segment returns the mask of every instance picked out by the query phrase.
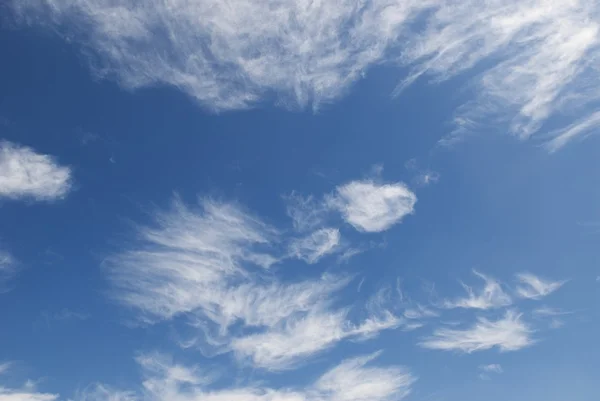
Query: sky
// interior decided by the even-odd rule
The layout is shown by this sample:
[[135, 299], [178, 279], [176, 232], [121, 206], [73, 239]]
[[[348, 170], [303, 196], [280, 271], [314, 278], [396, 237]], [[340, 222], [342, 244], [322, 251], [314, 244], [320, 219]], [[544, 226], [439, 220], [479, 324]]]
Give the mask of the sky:
[[4, 0], [0, 8], [0, 401], [596, 401], [600, 379], [600, 167], [597, 155], [600, 148], [600, 6], [593, 0], [219, 0]]

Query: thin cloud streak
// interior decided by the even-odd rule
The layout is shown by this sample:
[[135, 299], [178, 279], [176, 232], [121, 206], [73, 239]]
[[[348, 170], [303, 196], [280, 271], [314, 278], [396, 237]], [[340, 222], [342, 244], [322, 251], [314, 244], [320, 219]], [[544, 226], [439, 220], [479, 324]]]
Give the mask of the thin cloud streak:
[[197, 367], [189, 367], [171, 362], [165, 357], [157, 354], [140, 356], [137, 360], [144, 372], [143, 391], [144, 395], [140, 396], [130, 392], [111, 390], [104, 386], [89, 390], [86, 394], [99, 395], [103, 397], [79, 397], [76, 401], [92, 401], [108, 399], [118, 401], [140, 401], [144, 400], [165, 401], [177, 400], [182, 401], [240, 401], [244, 400], [263, 401], [384, 401], [401, 400], [409, 395], [416, 378], [408, 369], [398, 366], [372, 366], [379, 353], [346, 359], [320, 376], [316, 381], [304, 387], [278, 389], [265, 387], [259, 384], [250, 384], [246, 386], [217, 389], [208, 389], [214, 378], [207, 374]]
[[513, 310], [508, 310], [503, 317], [495, 321], [484, 318], [478, 318], [477, 322], [470, 327], [463, 329], [438, 328], [432, 335], [422, 340], [419, 345], [424, 348], [449, 351], [458, 351], [469, 353], [486, 350], [496, 347], [501, 351], [515, 351], [532, 345], [534, 341], [531, 336], [533, 332], [529, 325], [521, 319], [522, 315]]
[[503, 290], [501, 284], [492, 278], [489, 277], [476, 271], [473, 271], [474, 274], [484, 281], [484, 287], [479, 291], [475, 291], [470, 287], [462, 283], [461, 283], [467, 294], [467, 298], [461, 298], [451, 301], [444, 301], [443, 306], [447, 308], [464, 308], [483, 309], [481, 310], [504, 307], [510, 305], [512, 301], [511, 297]]
[[317, 262], [326, 255], [336, 252], [339, 248], [341, 244], [341, 235], [339, 229], [329, 228], [322, 228], [305, 237], [292, 240], [289, 246], [289, 251], [292, 256], [303, 260], [310, 264], [313, 264]]
[[519, 297], [537, 300], [542, 298], [554, 292], [564, 285], [567, 281], [549, 281], [536, 276], [530, 273], [521, 273], [517, 275], [517, 280], [522, 284], [517, 287], [516, 291]]
[[[199, 208], [190, 208], [176, 198], [171, 209], [166, 212], [157, 212], [154, 226], [138, 227], [139, 244], [106, 260], [104, 265], [114, 286], [114, 296], [124, 304], [137, 310], [142, 321], [150, 323], [184, 317], [192, 327], [197, 328], [198, 336], [184, 343], [195, 344], [209, 353], [233, 351], [240, 361], [249, 361], [256, 367], [271, 370], [287, 369], [347, 338], [366, 338], [374, 336], [380, 331], [397, 327], [401, 323], [383, 308], [369, 311], [369, 316], [358, 323], [347, 317], [347, 310], [331, 307], [335, 294], [350, 283], [350, 277], [325, 275], [289, 282], [280, 281], [267, 269], [255, 262], [267, 258], [282, 259], [267, 252], [276, 250], [277, 230], [245, 211], [240, 206], [207, 199], [201, 200]], [[323, 248], [308, 254], [307, 259], [324, 255]]]

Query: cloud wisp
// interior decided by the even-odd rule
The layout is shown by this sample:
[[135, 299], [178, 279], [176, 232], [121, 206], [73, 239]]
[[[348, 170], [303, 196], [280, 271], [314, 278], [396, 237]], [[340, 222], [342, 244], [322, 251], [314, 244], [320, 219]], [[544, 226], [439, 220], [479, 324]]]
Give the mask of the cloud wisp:
[[378, 0], [362, 4], [352, 0], [336, 2], [277, 1], [236, 1], [230, 5], [216, 0], [196, 2], [178, 0], [169, 2], [149, 1], [142, 4], [135, 1], [71, 0], [56, 2], [45, 0], [19, 0], [12, 3], [16, 17], [25, 23], [40, 22], [56, 26], [94, 52], [100, 63], [94, 70], [96, 75], [115, 78], [125, 89], [167, 84], [182, 90], [210, 109], [219, 110], [246, 108], [274, 95], [285, 105], [315, 108], [340, 96], [373, 65], [383, 62], [389, 47], [394, 45], [406, 21], [413, 11], [413, 2]]
[[0, 363], [0, 401], [53, 401], [58, 400], [58, 395], [54, 394], [38, 392], [32, 382], [28, 381], [26, 384], [19, 388], [12, 388], [4, 386], [1, 380], [1, 376], [10, 370], [11, 364], [9, 363]]
[[310, 384], [302, 387], [275, 389], [252, 383], [241, 387], [213, 388], [213, 377], [197, 366], [190, 367], [173, 363], [168, 357], [158, 354], [142, 355], [136, 359], [143, 370], [144, 376], [142, 396], [133, 392], [112, 390], [102, 385], [91, 388], [78, 396], [77, 401], [113, 400], [118, 401], [141, 401], [145, 400], [164, 401], [176, 400], [183, 401], [229, 401], [233, 400], [274, 401], [382, 401], [401, 400], [409, 394], [416, 378], [408, 369], [400, 366], [373, 366], [374, 361], [380, 353], [347, 359], [327, 371]]
[[291, 256], [301, 259], [312, 265], [317, 262], [323, 257], [338, 251], [341, 244], [341, 235], [339, 229], [329, 228], [323, 228], [313, 232], [309, 235], [304, 237], [292, 240], [288, 248]]
[[14, 274], [15, 270], [15, 262], [12, 256], [7, 252], [0, 249], [0, 293], [4, 292], [3, 291], [3, 283], [10, 278]]
[[474, 270], [474, 274], [484, 281], [484, 286], [480, 291], [476, 291], [463, 283], [461, 283], [467, 293], [467, 297], [450, 301], [448, 300], [443, 303], [443, 306], [447, 308], [462, 308], [483, 309], [481, 310], [504, 307], [510, 305], [512, 301], [511, 297], [503, 290], [501, 284], [492, 278], [491, 278]]
[[0, 141], [0, 198], [13, 199], [32, 199], [38, 201], [50, 201], [65, 198], [71, 187], [71, 171], [69, 167], [59, 165], [51, 156], [36, 153], [33, 149], [6, 141]]
[[517, 279], [521, 284], [515, 289], [519, 297], [537, 300], [542, 298], [554, 292], [564, 285], [567, 281], [553, 281], [545, 280], [530, 273], [521, 273], [517, 275]]
[[438, 328], [430, 337], [425, 338], [420, 342], [420, 346], [430, 349], [453, 351], [451, 350], [469, 353], [486, 350], [496, 347], [501, 351], [515, 351], [529, 346], [534, 343], [532, 336], [533, 330], [521, 319], [522, 315], [513, 310], [508, 310], [503, 317], [497, 320], [489, 320], [485, 318], [479, 318], [475, 324], [465, 329]]
[[[170, 211], [157, 213], [154, 226], [140, 227], [138, 231], [139, 244], [106, 260], [104, 264], [114, 287], [114, 296], [124, 304], [138, 311], [143, 322], [151, 323], [183, 317], [200, 332], [192, 342], [216, 352], [232, 351], [241, 360], [267, 370], [283, 370], [301, 363], [311, 356], [326, 349], [347, 338], [365, 338], [375, 336], [379, 331], [399, 326], [400, 321], [385, 310], [372, 311], [364, 320], [356, 322], [348, 317], [348, 309], [332, 307], [335, 294], [349, 283], [349, 277], [328, 275], [311, 276], [301, 280], [283, 281], [276, 277], [263, 262], [281, 259], [271, 254], [277, 252], [277, 230], [244, 210], [238, 205], [204, 199], [198, 208], [190, 208], [176, 198]], [[300, 248], [307, 259], [316, 261], [325, 251], [304, 246]]]
[[455, 111], [456, 134], [478, 127], [503, 127], [523, 139], [539, 131], [550, 117], [558, 113], [567, 118], [566, 125], [552, 130], [546, 147], [553, 152], [574, 138], [591, 133], [599, 121], [598, 115], [590, 112], [599, 101], [598, 68], [594, 61], [600, 54], [600, 5], [588, 0], [555, 1], [545, 0], [468, 0], [458, 3], [451, 0], [390, 0], [319, 2], [269, 0], [237, 1], [225, 4], [216, 0], [197, 2], [177, 0], [166, 3], [161, 1], [105, 0], [11, 0], [14, 18], [22, 23], [49, 25], [93, 54], [92, 69], [97, 76], [114, 79], [127, 89], [159, 85], [168, 85], [180, 89], [209, 109], [224, 110], [247, 108], [273, 98], [286, 107], [318, 107], [341, 96], [373, 66], [384, 64], [408, 67], [410, 71], [395, 91], [396, 95], [423, 76], [441, 82], [470, 72], [473, 97]]

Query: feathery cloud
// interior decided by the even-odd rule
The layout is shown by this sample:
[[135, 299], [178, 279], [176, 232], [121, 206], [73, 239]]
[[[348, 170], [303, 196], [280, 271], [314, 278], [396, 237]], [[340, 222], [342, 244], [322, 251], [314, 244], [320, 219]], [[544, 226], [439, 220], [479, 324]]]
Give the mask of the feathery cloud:
[[486, 365], [483, 365], [479, 367], [481, 371], [491, 373], [503, 373], [503, 369], [502, 369], [501, 365], [497, 364], [490, 364]]
[[480, 291], [476, 292], [470, 287], [462, 283], [461, 283], [467, 294], [467, 298], [461, 298], [451, 301], [445, 301], [443, 305], [447, 308], [463, 308], [484, 309], [498, 308], [510, 305], [512, 302], [511, 297], [503, 291], [501, 284], [495, 280], [476, 271], [472, 272], [484, 281], [484, 286]]
[[529, 273], [521, 273], [517, 275], [517, 280], [521, 283], [516, 290], [518, 295], [523, 298], [536, 299], [540, 299], [559, 289], [567, 281], [558, 281], [554, 282], [545, 280]]
[[310, 264], [316, 263], [318, 261], [323, 257], [336, 251], [340, 245], [341, 235], [338, 229], [330, 228], [324, 228], [315, 231], [309, 235], [292, 241], [289, 246], [289, 251], [292, 256], [303, 260]]
[[591, 82], [599, 71], [593, 62], [599, 52], [599, 26], [597, 17], [600, 9], [596, 3], [578, 0], [558, 2], [543, 0], [510, 1], [496, 0], [485, 1], [467, 0], [459, 3], [448, 1], [437, 1], [431, 9], [424, 29], [412, 37], [403, 54], [405, 63], [414, 65], [414, 70], [401, 85], [400, 90], [424, 74], [443, 81], [476, 68], [478, 72], [474, 82], [476, 98], [459, 109], [456, 116], [457, 130], [489, 123], [508, 122], [510, 131], [524, 139], [535, 133], [552, 113], [575, 110], [587, 114], [586, 105], [599, 100], [597, 84]]
[[15, 263], [14, 259], [11, 254], [7, 252], [0, 249], [0, 293], [4, 292], [3, 291], [3, 285], [5, 281], [12, 277], [15, 272]]
[[490, 380], [490, 374], [499, 374], [503, 373], [503, 370], [500, 364], [489, 364], [487, 365], [483, 365], [479, 366], [480, 374], [479, 373], [479, 378], [483, 380]]
[[130, 0], [111, 1], [101, 0], [70, 0], [59, 2], [48, 0], [19, 0], [12, 3], [16, 17], [25, 22], [40, 22], [56, 26], [94, 52], [101, 63], [93, 69], [98, 76], [115, 78], [125, 89], [167, 84], [182, 90], [210, 109], [221, 110], [246, 108], [274, 94], [288, 106], [314, 107], [337, 98], [370, 67], [383, 61], [388, 48], [395, 43], [406, 20], [412, 12], [412, 2], [377, 0], [363, 4], [350, 0], [340, 2], [270, 1], [236, 1], [230, 5], [216, 0], [196, 2], [178, 0], [167, 3], [160, 1], [139, 2]]
[[142, 3], [131, 0], [67, 0], [59, 2], [48, 0], [11, 0], [11, 8], [16, 19], [24, 24], [41, 24], [53, 27], [95, 56], [90, 64], [96, 76], [112, 78], [128, 89], [167, 84], [184, 91], [210, 110], [245, 109], [275, 96], [280, 104], [290, 107], [318, 107], [341, 96], [373, 66], [386, 63], [401, 65], [413, 69], [395, 90], [396, 94], [425, 75], [438, 82], [451, 79], [467, 72], [477, 72], [472, 79], [474, 98], [458, 108], [455, 118], [456, 133], [489, 124], [507, 123], [509, 131], [524, 139], [537, 132], [551, 115], [559, 113], [578, 122], [566, 122], [566, 128], [554, 131], [548, 144], [549, 150], [555, 150], [584, 131], [590, 133], [600, 120], [590, 110], [599, 100], [598, 68], [594, 61], [600, 54], [600, 7], [596, 2], [584, 0], [557, 1], [545, 0], [469, 0], [458, 2], [447, 0], [389, 0], [318, 2], [272, 0], [225, 3], [215, 0], [196, 2], [177, 0], [167, 3], [156, 0]]
[[434, 331], [433, 335], [424, 339], [420, 344], [424, 348], [444, 350], [455, 350], [470, 353], [489, 349], [496, 347], [501, 351], [515, 351], [531, 345], [535, 342], [531, 337], [532, 331], [528, 325], [521, 320], [521, 314], [511, 310], [506, 312], [503, 318], [493, 321], [483, 318], [478, 318], [477, 322], [469, 328], [463, 329], [458, 329], [440, 328]]
[[71, 187], [71, 169], [60, 165], [50, 156], [36, 153], [33, 149], [6, 141], [0, 141], [0, 198], [15, 199], [34, 199], [40, 201], [48, 201], [63, 198], [69, 191]]
[[407, 188], [403, 183], [379, 184], [369, 180], [353, 181], [336, 188], [335, 194], [329, 196], [326, 201], [330, 208], [339, 211], [345, 220], [359, 231], [370, 232], [380, 232], [388, 229], [395, 224], [400, 222], [403, 217], [412, 213], [417, 200], [416, 195]]
[[[357, 323], [347, 317], [347, 310], [332, 308], [333, 295], [349, 283], [349, 277], [327, 275], [291, 282], [281, 281], [261, 266], [256, 266], [257, 255], [270, 256], [267, 252], [274, 249], [278, 231], [235, 205], [204, 199], [198, 209], [191, 209], [177, 199], [169, 212], [158, 212], [154, 226], [139, 228], [140, 245], [109, 258], [104, 262], [118, 300], [140, 312], [143, 320], [150, 323], [185, 316], [190, 324], [198, 328], [201, 335], [192, 342], [219, 352], [233, 351], [241, 360], [250, 361], [257, 367], [272, 370], [286, 369], [346, 338], [364, 338], [375, 335], [379, 331], [396, 327], [398, 323], [394, 316], [382, 309], [369, 311], [369, 316], [361, 323]], [[324, 251], [315, 249], [315, 255]], [[230, 330], [235, 325], [235, 334]]]
[[[54, 401], [58, 399], [58, 395], [38, 392], [29, 382], [21, 388], [10, 388], [3, 386], [0, 381], [0, 401]], [[0, 366], [0, 375], [6, 373], [9, 369], [11, 365], [10, 363], [2, 363]]]
[[[301, 388], [291, 388], [277, 389], [264, 387], [260, 385], [250, 384], [244, 387], [234, 387], [219, 389], [207, 389], [214, 379], [197, 367], [189, 367], [173, 363], [167, 358], [158, 354], [143, 355], [137, 359], [143, 370], [145, 378], [143, 382], [144, 393], [149, 399], [159, 401], [175, 400], [184, 401], [240, 401], [245, 400], [264, 401], [384, 401], [401, 400], [409, 394], [416, 378], [407, 368], [396, 366], [371, 366], [380, 353], [347, 359], [323, 374], [313, 383]], [[132, 401], [140, 398], [129, 392], [111, 391], [100, 385], [98, 390], [87, 392], [91, 394], [99, 394], [105, 397], [81, 398], [77, 401], [98, 401], [105, 399], [120, 401]]]
[[253, 335], [233, 340], [232, 348], [240, 358], [250, 358], [254, 366], [275, 371], [293, 368], [299, 363], [309, 357], [330, 347], [334, 344], [346, 338], [369, 338], [384, 330], [398, 327], [402, 321], [389, 313], [382, 318], [371, 318], [359, 325], [351, 325], [347, 318], [347, 311], [342, 310], [335, 312], [312, 312], [301, 318], [297, 319], [293, 318], [286, 321], [282, 327], [277, 327], [264, 333]]

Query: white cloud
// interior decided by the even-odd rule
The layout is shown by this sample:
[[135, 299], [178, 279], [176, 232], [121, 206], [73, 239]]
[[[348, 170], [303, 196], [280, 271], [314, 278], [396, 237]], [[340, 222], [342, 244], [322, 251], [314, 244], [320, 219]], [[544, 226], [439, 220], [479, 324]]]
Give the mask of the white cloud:
[[310, 231], [322, 225], [328, 212], [327, 208], [321, 201], [317, 201], [314, 197], [310, 196], [305, 197], [293, 191], [290, 195], [283, 197], [287, 203], [286, 211], [288, 215], [292, 220], [295, 230], [302, 232]]
[[407, 308], [404, 312], [403, 316], [408, 319], [417, 319], [437, 317], [440, 315], [435, 311], [430, 309], [419, 304], [414, 307]]
[[338, 2], [320, 1], [237, 1], [230, 3], [214, 0], [195, 2], [176, 0], [167, 3], [155, 0], [142, 4], [136, 1], [72, 0], [57, 2], [50, 0], [19, 0], [12, 3], [17, 16], [25, 22], [55, 24], [71, 38], [76, 38], [99, 57], [100, 66], [94, 68], [96, 74], [116, 79], [124, 88], [136, 88], [160, 84], [171, 85], [187, 93], [209, 108], [217, 110], [245, 108], [276, 94], [282, 104], [317, 107], [322, 103], [332, 101], [342, 94], [373, 65], [383, 62], [388, 49], [395, 44], [415, 2], [380, 0], [364, 3], [348, 0]]
[[0, 249], [0, 294], [4, 291], [3, 283], [11, 277], [12, 277], [15, 272], [15, 261], [11, 254], [7, 252]]
[[330, 347], [334, 344], [346, 338], [369, 338], [384, 330], [398, 327], [401, 321], [388, 312], [381, 318], [371, 318], [359, 325], [352, 325], [347, 318], [347, 312], [342, 310], [332, 313], [316, 311], [297, 319], [293, 318], [287, 321], [280, 327], [276, 327], [266, 332], [233, 340], [232, 348], [240, 358], [251, 359], [253, 366], [275, 371], [292, 368], [309, 357]]
[[532, 313], [537, 316], [544, 317], [558, 316], [563, 315], [570, 314], [571, 312], [562, 311], [562, 310], [549, 307], [545, 306], [540, 308], [534, 309]]
[[311, 264], [315, 263], [323, 257], [336, 251], [340, 247], [341, 236], [338, 229], [330, 228], [324, 228], [315, 231], [309, 235], [305, 237], [293, 240], [290, 244], [289, 249], [290, 254], [295, 257], [303, 260]]
[[503, 291], [501, 284], [495, 280], [476, 271], [473, 273], [484, 281], [484, 287], [479, 291], [475, 291], [470, 287], [462, 283], [461, 283], [467, 293], [467, 298], [461, 298], [451, 301], [445, 301], [444, 306], [448, 308], [465, 308], [484, 309], [498, 308], [510, 305], [512, 302], [511, 297]]
[[[202, 370], [197, 367], [188, 367], [172, 363], [165, 357], [158, 355], [143, 356], [137, 359], [144, 371], [145, 378], [143, 382], [144, 393], [148, 399], [159, 401], [169, 401], [173, 400], [184, 401], [384, 401], [401, 400], [409, 394], [412, 386], [416, 379], [407, 368], [395, 366], [370, 366], [380, 353], [345, 360], [319, 377], [315, 382], [304, 387], [277, 389], [251, 384], [244, 387], [233, 387], [221, 389], [206, 389], [213, 379], [210, 375], [206, 376]], [[133, 400], [131, 393], [115, 392], [108, 392], [102, 387], [99, 392], [105, 394], [109, 400], [126, 401]], [[92, 401], [100, 400], [102, 398], [91, 398]], [[79, 401], [87, 401], [90, 399], [83, 398]]]
[[479, 367], [480, 370], [484, 372], [491, 373], [503, 373], [503, 369], [502, 369], [501, 365], [497, 364], [489, 364], [487, 365], [483, 365]]
[[274, 97], [285, 106], [316, 107], [339, 97], [372, 66], [384, 63], [406, 65], [413, 70], [396, 89], [397, 93], [422, 76], [434, 77], [434, 81], [443, 81], [470, 72], [476, 97], [456, 111], [457, 132], [484, 125], [499, 126], [506, 122], [510, 131], [523, 138], [532, 136], [554, 112], [580, 121], [554, 133], [557, 139], [549, 141], [548, 148], [554, 150], [586, 129], [588, 133], [600, 120], [589, 111], [600, 98], [596, 60], [600, 52], [599, 4], [586, 0], [555, 1], [551, 0], [467, 0], [459, 2], [448, 0], [373, 0], [365, 3], [357, 0], [329, 1], [236, 1], [227, 4], [217, 0], [197, 2], [174, 0], [167, 3], [157, 0], [141, 3], [131, 0], [12, 0], [11, 5], [17, 20], [27, 24], [44, 24], [56, 27], [68, 38], [79, 42], [93, 57], [92, 67], [96, 75], [117, 80], [125, 89], [167, 84], [180, 89], [211, 109], [217, 110], [245, 108]]
[[71, 187], [71, 168], [59, 165], [51, 156], [40, 154], [29, 148], [5, 141], [0, 141], [0, 198], [17, 199], [30, 198], [40, 201], [48, 201], [63, 198], [69, 191]]
[[[58, 399], [58, 395], [38, 392], [30, 380], [25, 385], [20, 388], [10, 388], [3, 386], [0, 381], [0, 401], [53, 401]], [[8, 371], [11, 365], [10, 363], [2, 363], [0, 366], [0, 376]]]
[[503, 318], [493, 321], [483, 318], [479, 318], [473, 326], [465, 329], [458, 329], [440, 328], [434, 331], [433, 335], [424, 339], [420, 344], [424, 348], [444, 350], [455, 350], [468, 353], [485, 350], [496, 347], [501, 351], [515, 351], [531, 345], [535, 342], [531, 337], [532, 331], [528, 325], [521, 320], [521, 315], [513, 311], [507, 311]]
[[558, 281], [554, 282], [545, 280], [529, 273], [522, 273], [517, 275], [517, 280], [521, 283], [516, 290], [518, 295], [523, 298], [535, 299], [539, 299], [546, 296], [559, 289], [566, 281]]
[[5, 363], [0, 363], [0, 374], [7, 372], [11, 365], [11, 363], [9, 362], [3, 362]]
[[595, 112], [565, 127], [547, 134], [552, 138], [545, 145], [550, 152], [555, 152], [564, 146], [569, 142], [577, 138], [582, 139], [590, 135], [597, 133], [597, 128], [600, 123], [600, 112]]
[[510, 130], [521, 137], [527, 137], [536, 132], [549, 116], [556, 111], [584, 111], [587, 103], [598, 100], [598, 88], [596, 83], [597, 69], [593, 61], [598, 53], [599, 27], [596, 16], [600, 8], [594, 2], [574, 0], [570, 1], [533, 0], [515, 1], [493, 0], [488, 1], [469, 0], [458, 3], [441, 1], [431, 10], [425, 29], [412, 37], [411, 43], [404, 52], [404, 61], [414, 66], [414, 71], [400, 87], [407, 85], [423, 74], [432, 75], [439, 80], [445, 80], [467, 71], [476, 69], [478, 73], [475, 82], [478, 97], [458, 110], [457, 121], [463, 126], [488, 124], [497, 124], [498, 120], [510, 122]]
[[330, 208], [338, 210], [346, 221], [358, 230], [366, 232], [380, 232], [388, 229], [395, 224], [400, 222], [406, 215], [413, 213], [414, 208], [417, 198], [403, 183], [379, 184], [369, 180], [353, 181], [338, 187], [335, 194], [328, 197], [327, 202]]
[[[264, 255], [276, 245], [277, 231], [235, 205], [203, 199], [200, 209], [190, 209], [176, 198], [171, 211], [157, 213], [155, 226], [139, 228], [140, 245], [105, 260], [105, 266], [114, 285], [117, 299], [141, 312], [143, 321], [152, 322], [184, 316], [191, 325], [198, 328], [199, 336], [183, 342], [187, 346], [196, 345], [208, 352], [234, 351], [238, 357], [264, 369], [279, 370], [301, 363], [303, 359], [326, 349], [346, 338], [365, 338], [397, 325], [395, 318], [383, 309], [372, 310], [361, 324], [347, 318], [347, 310], [332, 308], [333, 295], [350, 282], [349, 277], [328, 275], [287, 282], [277, 279], [271, 271], [256, 266], [256, 255]], [[235, 334], [230, 330], [235, 325]]]

